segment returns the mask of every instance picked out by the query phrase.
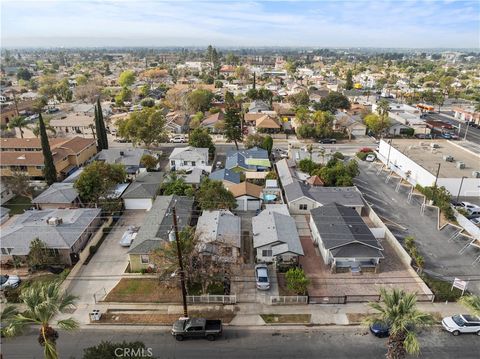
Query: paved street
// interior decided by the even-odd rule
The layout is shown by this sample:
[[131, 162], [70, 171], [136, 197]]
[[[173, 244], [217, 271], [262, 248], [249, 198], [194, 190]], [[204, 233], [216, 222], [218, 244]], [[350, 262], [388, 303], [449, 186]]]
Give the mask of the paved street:
[[[471, 127], [467, 127], [464, 123], [457, 120], [453, 117], [453, 113], [449, 112], [450, 113], [442, 113], [440, 114], [436, 113], [432, 114], [428, 114], [427, 119], [439, 120], [443, 121], [447, 121], [451, 123], [457, 127], [456, 134], [463, 140], [465, 136], [465, 132], [467, 132], [466, 140], [474, 142], [480, 144], [480, 129], [475, 128]], [[458, 127], [460, 124], [460, 131], [458, 131]]]
[[[71, 333], [60, 332], [59, 349], [61, 358], [82, 358], [84, 348], [95, 345], [104, 340], [116, 342], [127, 341], [143, 341], [147, 347], [152, 349], [153, 356], [160, 359], [175, 358], [276, 358], [333, 358], [337, 359], [348, 358], [383, 358], [386, 350], [386, 339], [379, 339], [370, 334], [365, 328], [353, 327], [331, 327], [277, 330], [273, 328], [251, 330], [247, 329], [225, 328], [224, 337], [214, 342], [209, 342], [203, 339], [192, 339], [177, 343], [165, 329], [158, 329], [139, 327], [138, 330], [108, 329], [94, 329]], [[464, 359], [477, 358], [480, 351], [480, 339], [472, 334], [455, 337], [434, 327], [431, 331], [420, 335], [421, 354], [418, 358], [452, 359], [456, 357]], [[6, 340], [1, 347], [5, 359], [26, 359], [43, 358], [42, 349], [37, 341], [37, 334], [32, 332], [25, 336]]]
[[381, 216], [397, 238], [401, 240], [410, 235], [417, 239], [417, 245], [420, 252], [425, 258], [425, 268], [441, 275], [450, 277], [473, 278], [469, 284], [469, 289], [480, 294], [480, 282], [478, 278], [480, 264], [472, 265], [478, 251], [472, 247], [460, 255], [459, 252], [467, 242], [465, 238], [460, 237], [453, 242], [449, 238], [457, 231], [454, 227], [448, 226], [441, 231], [437, 231], [437, 215], [436, 211], [425, 210], [425, 215], [420, 214], [420, 199], [413, 197], [411, 203], [407, 202], [409, 187], [401, 186], [398, 192], [394, 191], [399, 180], [392, 178], [389, 183], [385, 183], [386, 171], [377, 176], [378, 167], [360, 161], [360, 168], [361, 172], [354, 182], [375, 211]]

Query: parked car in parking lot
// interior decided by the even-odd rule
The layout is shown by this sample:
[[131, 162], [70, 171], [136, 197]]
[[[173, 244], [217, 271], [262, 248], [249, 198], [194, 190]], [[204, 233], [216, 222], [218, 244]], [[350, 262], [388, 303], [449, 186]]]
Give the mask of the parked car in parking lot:
[[463, 315], [456, 315], [449, 317], [445, 317], [442, 321], [442, 325], [446, 331], [451, 333], [456, 336], [463, 333], [472, 333], [476, 334], [480, 336], [480, 317], [475, 316], [471, 315], [461, 314]]
[[0, 289], [3, 290], [7, 288], [15, 288], [19, 286], [21, 282], [20, 278], [18, 276], [14, 275], [1, 275], [0, 278]]
[[368, 162], [374, 162], [376, 158], [377, 157], [373, 154], [368, 154], [365, 159]]
[[268, 266], [265, 264], [257, 264], [255, 268], [255, 270], [256, 288], [260, 290], [266, 290], [270, 289], [270, 284], [268, 274]]
[[480, 228], [480, 217], [476, 218], [470, 219], [471, 222], [477, 226], [479, 226]]
[[467, 210], [480, 209], [480, 206], [474, 204], [469, 202], [463, 201], [458, 203], [458, 206]]

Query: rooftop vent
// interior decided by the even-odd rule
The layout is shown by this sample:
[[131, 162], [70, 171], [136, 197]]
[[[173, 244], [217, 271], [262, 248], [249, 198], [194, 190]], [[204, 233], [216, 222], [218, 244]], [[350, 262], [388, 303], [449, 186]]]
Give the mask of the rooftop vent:
[[452, 162], [454, 161], [454, 157], [450, 155], [444, 155], [443, 157], [444, 161], [448, 162]]
[[58, 217], [51, 217], [46, 220], [47, 224], [52, 226], [56, 226], [63, 223], [63, 219]]
[[459, 169], [465, 169], [466, 166], [464, 162], [460, 161], [457, 161], [456, 166]]

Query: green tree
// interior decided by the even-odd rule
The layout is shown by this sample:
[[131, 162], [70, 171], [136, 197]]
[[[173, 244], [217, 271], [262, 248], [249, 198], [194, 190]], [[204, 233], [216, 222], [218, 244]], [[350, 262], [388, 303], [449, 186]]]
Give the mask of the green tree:
[[119, 93], [115, 96], [115, 102], [117, 105], [118, 106], [123, 106], [125, 101], [127, 101], [131, 100], [132, 96], [132, 92], [129, 88], [125, 87], [123, 87]]
[[465, 295], [467, 296], [462, 296], [459, 301], [466, 308], [474, 315], [480, 317], [480, 296], [476, 295]]
[[352, 70], [349, 69], [347, 72], [345, 85], [345, 89], [348, 90], [352, 90], [353, 88], [353, 75]]
[[143, 166], [149, 171], [156, 169], [157, 166], [159, 161], [156, 157], [148, 154], [145, 154], [141, 157], [140, 164]]
[[131, 70], [126, 70], [121, 73], [118, 80], [119, 85], [123, 87], [128, 87], [132, 85], [135, 81], [135, 73]]
[[142, 359], [146, 357], [154, 359], [151, 355], [151, 349], [146, 347], [144, 343], [139, 341], [131, 342], [122, 341], [124, 342], [113, 343], [108, 341], [101, 341], [98, 345], [90, 347], [84, 349], [83, 359], [119, 359], [119, 352], [118, 348], [128, 348], [132, 354], [124, 355], [130, 359]]
[[188, 108], [191, 113], [195, 113], [199, 111], [205, 112], [208, 111], [211, 105], [211, 102], [214, 97], [213, 93], [211, 91], [204, 89], [196, 89], [188, 94], [186, 99]]
[[297, 295], [307, 295], [307, 289], [309, 282], [308, 278], [306, 277], [305, 273], [302, 269], [298, 268], [291, 268], [286, 272], [285, 276], [287, 287], [291, 291], [292, 291]]
[[193, 190], [192, 186], [187, 184], [183, 178], [179, 176], [172, 172], [169, 176], [167, 181], [163, 181], [161, 188], [163, 195], [173, 195], [193, 197]]
[[50, 185], [57, 181], [57, 174], [56, 169], [54, 163], [53, 156], [51, 151], [48, 137], [46, 131], [45, 125], [41, 114], [39, 114], [39, 126], [41, 142], [42, 147], [42, 151], [44, 159], [44, 168], [43, 170], [46, 183]]
[[166, 136], [166, 132], [165, 128], [166, 122], [164, 114], [161, 111], [154, 108], [145, 108], [140, 111], [135, 111], [130, 114], [128, 118], [118, 121], [118, 135], [123, 138], [130, 140], [135, 145], [143, 142], [148, 147], [155, 143], [162, 142]]
[[15, 116], [9, 121], [8, 126], [11, 130], [12, 129], [18, 128], [20, 133], [21, 138], [25, 138], [23, 136], [24, 133], [23, 128], [27, 127], [28, 122], [25, 117], [21, 116]]
[[266, 174], [265, 178], [266, 180], [273, 179], [277, 179], [278, 177], [275, 171], [270, 171]]
[[152, 98], [145, 98], [141, 100], [140, 105], [143, 107], [154, 107], [155, 105], [155, 100]]
[[364, 118], [364, 122], [365, 124], [368, 128], [370, 130], [376, 134], [380, 133], [390, 126], [390, 123], [388, 119], [386, 120], [382, 120], [382, 119], [379, 115], [371, 113]]
[[59, 264], [59, 256], [54, 254], [53, 251], [49, 250], [45, 243], [38, 238], [35, 238], [30, 244], [29, 253], [27, 257], [27, 262], [30, 268], [35, 269], [33, 270], [39, 269], [43, 269], [48, 265]]
[[[50, 122], [52, 119], [52, 117], [50, 116], [46, 116], [43, 118], [46, 131], [47, 131], [53, 135], [55, 135], [57, 133], [55, 128], [52, 126], [51, 126]], [[34, 136], [38, 138], [40, 135], [40, 127], [39, 122], [37, 122], [34, 124], [27, 127], [33, 132]]]
[[126, 172], [124, 166], [121, 164], [111, 164], [101, 161], [95, 161], [84, 167], [84, 169], [74, 184], [75, 189], [76, 188], [83, 203], [94, 204], [98, 204], [101, 197], [106, 197], [108, 194], [117, 184], [122, 183], [126, 180]]
[[271, 154], [273, 147], [273, 139], [270, 135], [266, 135], [264, 139], [261, 147], [267, 151], [269, 155]]
[[307, 90], [303, 90], [295, 94], [288, 96], [287, 100], [293, 105], [296, 106], [308, 106], [310, 102], [309, 96]]
[[203, 180], [198, 190], [195, 194], [199, 207], [203, 210], [228, 209], [233, 209], [237, 207], [237, 204], [234, 195], [224, 187], [222, 182], [220, 181], [211, 180], [207, 178]]
[[298, 106], [295, 112], [295, 117], [296, 121], [300, 123], [301, 125], [309, 123], [311, 120], [311, 114], [308, 108], [304, 106], [300, 106], [299, 108]]
[[335, 118], [330, 112], [320, 111], [316, 111], [312, 114], [311, 119], [315, 127], [315, 137], [320, 138], [327, 138], [332, 136], [333, 132], [333, 123]]
[[30, 186], [30, 177], [22, 172], [15, 172], [10, 176], [6, 176], [2, 177], [2, 182], [3, 186], [9, 190], [17, 196], [21, 196], [29, 198], [31, 200], [33, 200], [33, 187]]
[[407, 354], [419, 354], [420, 347], [415, 330], [419, 327], [427, 327], [433, 325], [433, 320], [432, 316], [417, 309], [416, 304], [416, 295], [412, 293], [407, 293], [402, 290], [396, 289], [389, 290], [380, 288], [381, 303], [372, 302], [368, 305], [377, 312], [366, 318], [366, 324], [381, 323], [390, 328], [386, 356], [389, 359], [398, 359], [405, 358]]
[[246, 149], [252, 148], [255, 147], [262, 147], [264, 142], [265, 137], [257, 133], [256, 134], [252, 134], [245, 137], [244, 142], [243, 142]]
[[103, 112], [101, 107], [100, 100], [98, 97], [97, 100], [95, 107], [95, 123], [97, 138], [98, 148], [99, 150], [108, 149], [108, 141], [106, 129], [103, 116]]
[[213, 156], [215, 153], [215, 146], [211, 137], [206, 129], [197, 128], [192, 131], [189, 136], [189, 145], [194, 147], [201, 148], [208, 148], [210, 156]]
[[[4, 332], [8, 336], [14, 336], [20, 334], [28, 325], [36, 325], [40, 326], [38, 341], [44, 348], [44, 355], [46, 359], [59, 359], [56, 343], [59, 335], [57, 331], [51, 327], [51, 323], [56, 316], [67, 311], [67, 309], [75, 304], [76, 297], [68, 294], [64, 294], [60, 286], [62, 284], [58, 281], [51, 282], [36, 282], [30, 286], [23, 289], [20, 298], [26, 309], [21, 313], [16, 314], [11, 318], [10, 323]], [[78, 328], [78, 322], [71, 318], [56, 321], [56, 325], [63, 330], [71, 331]]]
[[22, 80], [29, 81], [33, 76], [33, 75], [28, 69], [21, 67], [23, 68], [19, 68], [17, 72], [17, 78], [18, 80]]
[[307, 174], [312, 175], [314, 171], [320, 168], [321, 166], [313, 161], [313, 160], [309, 158], [305, 158], [301, 160], [300, 160], [298, 164], [299, 168], [302, 172], [309, 173]]
[[320, 102], [315, 104], [314, 106], [315, 110], [328, 111], [333, 114], [339, 109], [350, 109], [351, 105], [347, 97], [342, 94], [338, 92], [330, 92], [327, 96], [321, 99]]
[[224, 133], [228, 142], [234, 142], [237, 150], [238, 150], [238, 142], [242, 140], [242, 135], [241, 122], [240, 111], [239, 107], [235, 101], [231, 92], [227, 92], [225, 96], [226, 101], [226, 110], [224, 120]]

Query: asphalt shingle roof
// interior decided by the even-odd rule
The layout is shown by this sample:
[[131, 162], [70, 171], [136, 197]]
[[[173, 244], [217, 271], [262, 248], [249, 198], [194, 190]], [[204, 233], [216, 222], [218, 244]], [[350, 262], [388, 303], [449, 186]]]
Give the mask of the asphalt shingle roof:
[[241, 182], [241, 178], [240, 173], [227, 169], [222, 169], [215, 171], [210, 174], [209, 178], [213, 180], [227, 181], [232, 183], [237, 184]]
[[199, 235], [199, 240], [205, 243], [218, 242], [227, 244], [241, 249], [241, 221], [240, 217], [233, 215], [230, 211], [222, 210], [216, 211], [204, 211], [198, 220], [196, 231]]
[[130, 248], [128, 254], [148, 254], [161, 246], [162, 242], [169, 240], [169, 233], [173, 226], [173, 218], [171, 210], [175, 204], [177, 214], [179, 231], [190, 225], [193, 207], [193, 199], [183, 196], [158, 196], [154, 202]]
[[126, 199], [143, 198], [154, 198], [163, 180], [164, 173], [160, 172], [146, 172], [139, 175], [128, 187], [123, 194], [122, 198]]
[[[346, 256], [347, 253], [351, 257], [359, 257], [368, 256], [373, 254], [383, 257], [381, 253], [383, 248], [377, 240], [356, 210], [336, 203], [332, 203], [311, 210], [310, 214], [320, 235], [325, 248], [331, 250], [332, 255], [337, 256]], [[349, 248], [340, 249], [347, 246]]]
[[79, 196], [78, 192], [74, 187], [74, 183], [54, 183], [47, 189], [35, 198], [32, 202], [35, 204], [50, 204], [48, 203], [57, 204], [69, 204], [76, 200]]

